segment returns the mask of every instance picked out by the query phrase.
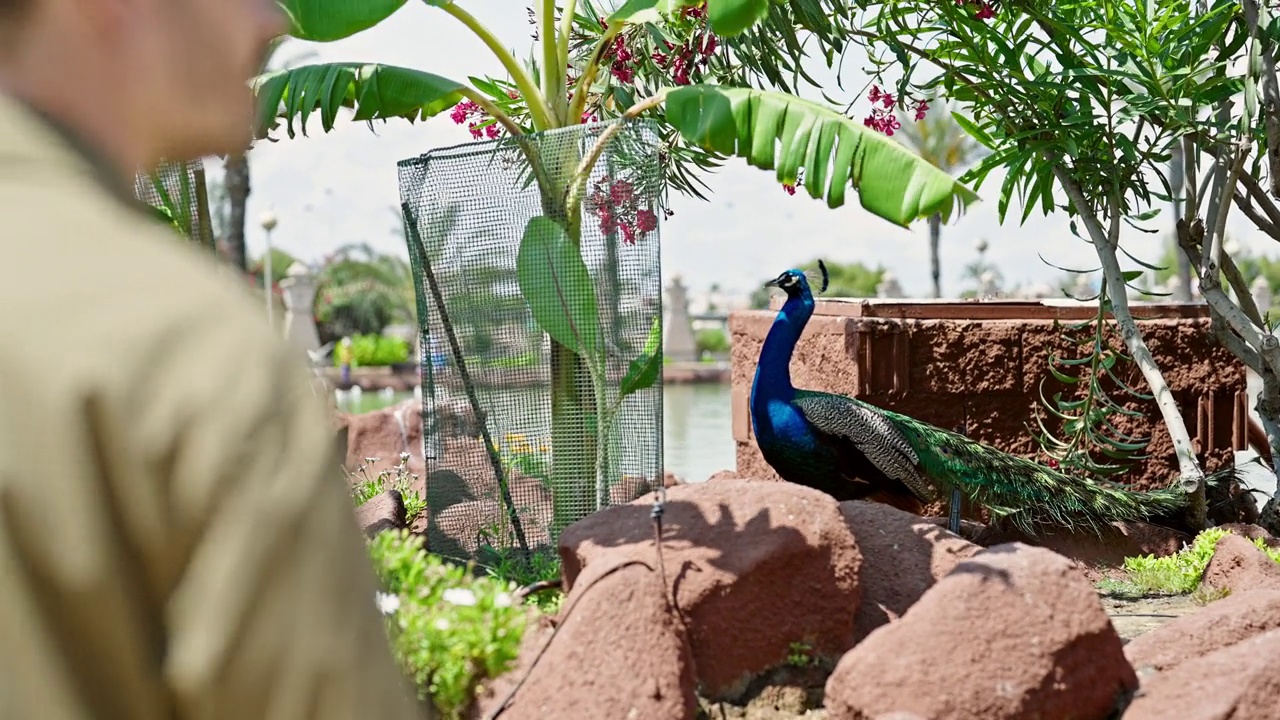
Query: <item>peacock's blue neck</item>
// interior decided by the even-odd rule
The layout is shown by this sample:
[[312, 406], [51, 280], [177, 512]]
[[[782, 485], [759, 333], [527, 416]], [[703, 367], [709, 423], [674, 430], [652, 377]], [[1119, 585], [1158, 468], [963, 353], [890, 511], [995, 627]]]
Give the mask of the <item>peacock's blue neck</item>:
[[794, 297], [789, 297], [779, 312], [763, 344], [753, 384], [751, 404], [755, 408], [772, 399], [790, 400], [794, 395], [790, 374], [790, 363], [794, 349], [814, 309], [813, 297], [807, 292]]

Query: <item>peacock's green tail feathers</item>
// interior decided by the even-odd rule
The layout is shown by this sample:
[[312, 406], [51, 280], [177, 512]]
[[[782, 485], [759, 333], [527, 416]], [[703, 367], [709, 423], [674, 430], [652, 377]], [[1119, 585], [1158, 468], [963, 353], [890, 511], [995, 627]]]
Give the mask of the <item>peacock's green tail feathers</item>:
[[1178, 510], [1187, 503], [1187, 495], [1177, 487], [1147, 491], [1137, 491], [1083, 477], [1074, 477], [1026, 458], [1006, 453], [961, 435], [906, 416], [858, 401], [862, 405], [882, 413], [908, 440], [917, 453], [923, 473], [946, 494], [956, 487], [973, 501], [988, 508], [994, 516], [1004, 518], [1021, 530], [1032, 534], [1038, 524], [1049, 524], [1070, 529], [1084, 528], [1097, 532], [1114, 521], [1141, 521]]

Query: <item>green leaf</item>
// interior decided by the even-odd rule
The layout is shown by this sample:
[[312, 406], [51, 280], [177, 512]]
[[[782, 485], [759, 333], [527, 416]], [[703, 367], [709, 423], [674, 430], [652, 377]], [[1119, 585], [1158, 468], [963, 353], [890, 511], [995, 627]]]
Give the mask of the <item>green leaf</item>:
[[320, 42], [330, 42], [351, 36], [377, 25], [400, 9], [408, 0], [276, 0], [278, 6], [289, 17], [291, 26], [288, 34], [299, 39]]
[[1122, 273], [1124, 281], [1129, 282], [1137, 279], [1141, 277], [1144, 271], [1134, 270], [1132, 271], [1126, 271]]
[[662, 331], [661, 316], [657, 315], [654, 319], [647, 339], [641, 355], [631, 361], [628, 370], [621, 383], [619, 394], [619, 401], [632, 393], [652, 387], [659, 377], [662, 366], [662, 356], [661, 347]]
[[729, 37], [741, 34], [766, 18], [769, 13], [770, 0], [707, 0], [707, 14], [712, 30], [719, 35]]
[[[750, 29], [768, 17], [770, 8], [770, 0], [707, 0], [706, 10], [711, 29], [717, 34], [724, 37], [733, 37]], [[697, 5], [700, 0], [629, 0], [607, 17], [610, 23], [626, 22], [634, 24], [657, 21], [660, 14], [669, 14], [683, 7]]]
[[295, 137], [294, 120], [299, 121], [302, 133], [306, 136], [306, 121], [315, 110], [320, 112], [323, 130], [332, 131], [340, 107], [355, 110], [353, 119], [360, 121], [398, 117], [412, 121], [433, 116], [452, 107], [462, 100], [467, 85], [433, 74], [396, 66], [356, 63], [334, 63], [304, 66], [265, 74], [255, 78], [252, 84], [257, 104], [257, 134], [263, 138], [279, 116], [285, 118], [289, 137]]
[[607, 17], [610, 24], [622, 22], [635, 23], [652, 22], [659, 19], [659, 13], [667, 11], [670, 6], [670, 0], [629, 0]]
[[843, 205], [847, 186], [852, 185], [860, 194], [862, 206], [873, 214], [901, 226], [936, 213], [948, 220], [954, 209], [978, 200], [975, 193], [901, 144], [823, 105], [782, 93], [707, 85], [689, 85], [669, 92], [665, 105], [666, 121], [678, 130], [687, 142], [722, 154], [743, 156], [752, 166], [767, 170], [776, 168], [779, 181], [794, 183], [802, 167], [805, 172], [805, 188], [813, 198], [824, 197], [831, 209]]
[[990, 149], [995, 149], [995, 141], [972, 120], [958, 112], [952, 110], [951, 114], [957, 125], [968, 134], [984, 146]]
[[538, 216], [531, 219], [526, 227], [518, 252], [516, 264], [518, 284], [537, 322], [554, 340], [578, 353], [593, 352], [598, 349], [600, 333], [597, 305], [593, 281], [579, 251], [562, 226], [547, 217]]

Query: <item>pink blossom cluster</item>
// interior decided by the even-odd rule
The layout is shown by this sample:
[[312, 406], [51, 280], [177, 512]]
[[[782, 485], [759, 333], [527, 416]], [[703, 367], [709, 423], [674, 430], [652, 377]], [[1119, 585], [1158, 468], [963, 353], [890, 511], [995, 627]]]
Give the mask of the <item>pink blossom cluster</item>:
[[[664, 40], [665, 52], [654, 50], [649, 57], [656, 65], [670, 72], [671, 81], [679, 86], [691, 84], [693, 71], [706, 66], [718, 47], [718, 38], [707, 26], [705, 4], [682, 8], [682, 18], [700, 20], [700, 30], [689, 40], [679, 46]], [[635, 53], [628, 46], [623, 36], [619, 35], [602, 55], [602, 60], [610, 62], [610, 73], [620, 82], [631, 83], [638, 67]], [[601, 27], [607, 27], [606, 21], [601, 19]]]
[[501, 130], [497, 123], [493, 122], [486, 126], [481, 127], [489, 115], [474, 102], [468, 99], [454, 106], [450, 115], [455, 124], [467, 124], [473, 138], [479, 139], [485, 136], [491, 139], [497, 138], [500, 134]]
[[864, 125], [890, 136], [902, 125], [892, 111], [895, 101], [893, 94], [881, 91], [877, 85], [872, 85], [867, 98], [873, 103], [872, 113], [864, 119]]
[[[872, 113], [864, 119], [864, 125], [871, 127], [891, 137], [897, 129], [901, 128], [901, 124], [892, 109], [896, 103], [895, 97], [890, 93], [882, 91], [877, 85], [872, 85], [867, 97], [873, 104]], [[926, 115], [929, 105], [926, 100], [920, 100], [913, 103], [912, 109], [915, 121], [920, 122]], [[879, 102], [879, 106], [874, 105]]]
[[592, 194], [587, 198], [587, 208], [597, 216], [601, 232], [607, 235], [615, 231], [621, 233], [624, 244], [636, 244], [637, 239], [657, 228], [657, 216], [651, 208], [639, 206], [639, 199], [632, 183], [621, 179], [615, 180], [605, 177], [595, 183]]
[[975, 18], [981, 20], [988, 20], [995, 17], [995, 12], [992, 5], [984, 0], [956, 0], [956, 5], [964, 5], [971, 4], [976, 6], [975, 14]]

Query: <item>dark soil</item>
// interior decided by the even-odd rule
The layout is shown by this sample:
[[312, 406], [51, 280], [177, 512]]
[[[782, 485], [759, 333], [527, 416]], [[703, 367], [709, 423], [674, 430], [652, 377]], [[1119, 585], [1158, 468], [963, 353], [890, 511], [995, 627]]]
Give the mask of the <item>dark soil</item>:
[[699, 720], [791, 720], [801, 718], [808, 720], [824, 720], [827, 713], [822, 709], [825, 683], [835, 663], [812, 661], [803, 666], [785, 665], [764, 674], [751, 683], [738, 703], [709, 702], [700, 698]]
[[[700, 699], [699, 720], [824, 720], [828, 716], [822, 707], [825, 682], [832, 668], [830, 663], [815, 663], [805, 667], [781, 666], [753, 681], [740, 700], [734, 703], [713, 703]], [[1102, 596], [1101, 602], [1122, 640], [1127, 642], [1176, 618], [1195, 612], [1202, 607], [1191, 595], [1124, 599]]]

